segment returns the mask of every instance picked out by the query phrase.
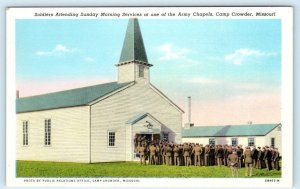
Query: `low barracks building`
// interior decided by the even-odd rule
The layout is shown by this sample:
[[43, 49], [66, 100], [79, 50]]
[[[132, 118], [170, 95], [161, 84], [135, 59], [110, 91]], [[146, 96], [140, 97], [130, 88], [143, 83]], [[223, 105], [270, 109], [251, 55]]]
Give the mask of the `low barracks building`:
[[282, 124], [249, 124], [247, 125], [236, 125], [230, 126], [232, 125], [222, 126], [208, 126], [188, 127], [184, 128], [182, 132], [182, 142], [190, 142], [202, 144], [212, 144], [216, 145], [220, 144], [223, 145], [225, 144], [235, 146], [242, 145], [243, 147], [250, 146], [262, 147], [266, 146], [270, 146], [277, 147], [281, 154], [281, 134]]
[[177, 143], [181, 143], [182, 116], [183, 111], [166, 96], [150, 83], [150, 67], [152, 66], [148, 61], [141, 34], [139, 24], [137, 19], [130, 19], [128, 25], [121, 55], [120, 62], [116, 65], [118, 70], [118, 81], [104, 84], [70, 90], [17, 99], [16, 103], [17, 119], [17, 160], [24, 160], [55, 161], [92, 163], [97, 162], [130, 161], [134, 159], [134, 137], [138, 135], [142, 135], [150, 139], [156, 138], [160, 139], [164, 138]]

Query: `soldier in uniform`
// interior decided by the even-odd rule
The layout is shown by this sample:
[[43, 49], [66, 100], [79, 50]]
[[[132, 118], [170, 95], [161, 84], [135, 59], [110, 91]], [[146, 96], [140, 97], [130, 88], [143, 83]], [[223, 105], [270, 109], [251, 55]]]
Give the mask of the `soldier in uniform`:
[[[233, 153], [233, 151], [232, 146], [228, 146], [228, 149], [227, 152], [229, 158], [229, 155]], [[230, 166], [228, 158], [226, 159], [227, 163], [227, 166]]]
[[264, 147], [262, 147], [261, 154], [261, 166], [262, 170], [264, 168], [266, 168], [264, 157], [265, 157], [266, 148]]
[[279, 159], [280, 161], [279, 155], [280, 155], [277, 147], [276, 149], [275, 147], [274, 152], [275, 150], [274, 160], [273, 158], [274, 164], [274, 169], [279, 171], [280, 170]]
[[166, 164], [168, 165], [172, 165], [172, 149], [170, 144], [168, 144], [166, 150]]
[[174, 147], [173, 151], [174, 153], [174, 165], [180, 166], [178, 165], [180, 165], [180, 161], [179, 150], [180, 150], [178, 145], [176, 144]]
[[265, 147], [264, 160], [267, 171], [268, 170], [272, 169], [271, 168], [271, 164], [270, 166], [272, 154], [271, 153], [268, 146]]
[[253, 148], [251, 152], [252, 154], [253, 163], [253, 167], [256, 168], [257, 167], [258, 155], [258, 149], [257, 151], [256, 146], [253, 146]]
[[185, 142], [183, 149], [184, 162], [185, 166], [187, 166], [191, 165], [191, 163], [190, 160], [191, 162], [190, 155], [190, 146], [186, 143]]
[[141, 144], [143, 145], [139, 148], [140, 162], [142, 166], [142, 164], [146, 165], [146, 156], [145, 158], [146, 154], [146, 148], [144, 144]]
[[204, 166], [205, 164], [205, 146], [204, 148], [203, 144], [200, 144], [201, 149], [200, 160], [200, 166]]
[[168, 144], [164, 143], [162, 151], [162, 157], [164, 166], [165, 165], [167, 165], [167, 159], [166, 155], [167, 151], [167, 145]]
[[249, 146], [247, 146], [245, 152], [244, 151], [245, 167], [245, 176], [252, 176], [252, 167], [253, 163], [252, 154], [251, 150]]
[[160, 142], [156, 147], [156, 151], [157, 155], [156, 164], [158, 165], [162, 164], [162, 145]]
[[184, 165], [184, 161], [183, 152], [183, 144], [180, 144], [178, 148], [179, 148], [179, 158], [180, 162], [179, 165]]
[[236, 152], [237, 152], [238, 160], [239, 160], [238, 163], [238, 167], [241, 168], [242, 166], [242, 151], [240, 146], [238, 146]]
[[270, 149], [271, 155], [271, 169], [275, 169], [275, 162], [274, 161], [275, 153], [274, 149], [271, 145]]
[[227, 166], [228, 152], [228, 145], [227, 144], [223, 146], [223, 162], [224, 166]]
[[223, 149], [221, 145], [218, 145], [217, 149], [216, 150], [217, 161], [217, 165], [220, 166], [222, 165], [223, 157]]
[[261, 147], [258, 147], [257, 160], [256, 168], [259, 169], [263, 168], [262, 167], [262, 161], [261, 163], [262, 159], [262, 154]]
[[232, 153], [228, 155], [228, 164], [230, 167], [232, 175], [232, 177], [238, 177], [238, 157], [236, 151], [233, 151]]
[[199, 143], [196, 143], [196, 144], [193, 149], [192, 152], [193, 154], [194, 152], [194, 166], [200, 166], [200, 155], [202, 150], [200, 146], [199, 147]]
[[205, 166], [208, 166], [210, 161], [209, 159], [210, 149], [210, 148], [207, 144], [205, 147], [205, 155], [204, 153], [205, 157], [204, 155], [205, 161]]
[[214, 145], [210, 145], [209, 160], [210, 160], [209, 165], [211, 166], [215, 165], [216, 160], [215, 147]]
[[150, 154], [149, 159], [149, 164], [153, 165], [156, 164], [156, 158], [157, 160], [156, 155], [156, 148], [155, 144], [151, 144], [153, 145], [150, 145], [149, 150]]

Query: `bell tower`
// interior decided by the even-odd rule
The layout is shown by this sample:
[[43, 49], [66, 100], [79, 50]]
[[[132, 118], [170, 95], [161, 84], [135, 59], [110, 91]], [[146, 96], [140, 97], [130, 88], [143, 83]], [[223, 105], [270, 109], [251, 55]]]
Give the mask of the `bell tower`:
[[118, 69], [118, 83], [122, 83], [127, 82], [134, 81], [138, 83], [150, 83], [150, 69], [149, 69], [152, 65], [148, 63], [147, 55], [145, 49], [142, 36], [137, 18], [131, 18], [128, 23], [127, 29], [120, 58], [119, 63], [116, 65]]

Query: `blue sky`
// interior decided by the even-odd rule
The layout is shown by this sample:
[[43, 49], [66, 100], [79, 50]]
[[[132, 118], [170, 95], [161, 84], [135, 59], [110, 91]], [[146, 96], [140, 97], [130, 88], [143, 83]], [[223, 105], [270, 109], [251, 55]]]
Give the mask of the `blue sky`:
[[[166, 20], [140, 19], [140, 25], [149, 62], [154, 65], [151, 69], [151, 82], [186, 111], [186, 96], [192, 96], [193, 121], [202, 125], [237, 123], [243, 123], [247, 121], [262, 122], [280, 122], [281, 55], [281, 20], [230, 20], [170, 19]], [[118, 63], [127, 25], [128, 19], [102, 20], [53, 20], [17, 20], [16, 27], [16, 67], [17, 87], [21, 92], [21, 96], [25, 96], [112, 81], [116, 80], [117, 73], [114, 64]], [[224, 113], [224, 109], [234, 110], [230, 113]], [[242, 117], [237, 120], [236, 115]]]

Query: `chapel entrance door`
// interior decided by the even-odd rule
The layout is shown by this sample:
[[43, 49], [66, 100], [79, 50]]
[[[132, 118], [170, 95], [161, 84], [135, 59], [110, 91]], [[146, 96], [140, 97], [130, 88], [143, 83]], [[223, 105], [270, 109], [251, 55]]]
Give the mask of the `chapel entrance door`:
[[153, 134], [141, 134], [141, 137], [144, 139], [148, 141], [152, 141]]

